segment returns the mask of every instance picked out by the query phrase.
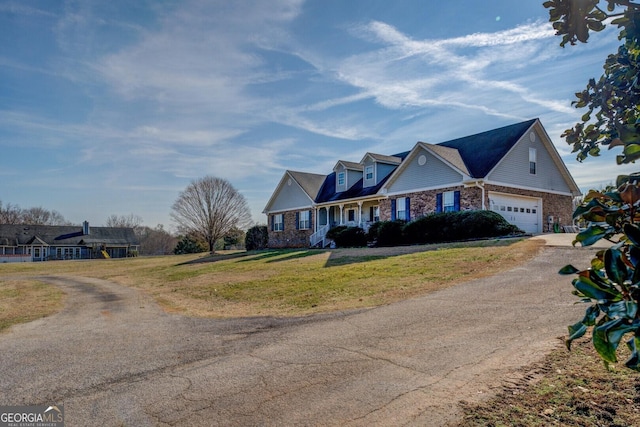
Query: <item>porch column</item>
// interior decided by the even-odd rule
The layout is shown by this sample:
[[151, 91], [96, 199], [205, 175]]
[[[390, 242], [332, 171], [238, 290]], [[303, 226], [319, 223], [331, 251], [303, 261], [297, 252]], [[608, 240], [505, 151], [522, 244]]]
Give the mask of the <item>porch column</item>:
[[362, 225], [362, 208], [363, 202], [361, 201], [359, 201], [357, 202], [358, 206], [358, 218], [359, 216], [358, 223], [359, 227], [363, 226]]
[[340, 212], [340, 220], [339, 225], [343, 225], [343, 212], [344, 204], [340, 204], [339, 206]]

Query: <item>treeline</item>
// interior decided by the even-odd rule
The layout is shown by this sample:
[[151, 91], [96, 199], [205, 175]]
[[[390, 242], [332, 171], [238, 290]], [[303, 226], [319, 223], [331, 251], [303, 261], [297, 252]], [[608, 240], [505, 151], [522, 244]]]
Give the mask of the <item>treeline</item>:
[[[130, 214], [128, 215], [112, 215], [107, 218], [104, 226], [111, 227], [121, 227], [132, 228], [140, 243], [139, 255], [162, 255], [173, 254], [179, 240], [181, 236], [175, 236], [166, 230], [161, 223], [154, 228], [142, 225], [143, 219], [139, 215]], [[17, 224], [63, 226], [82, 226], [79, 224], [75, 224], [65, 219], [63, 215], [54, 210], [49, 210], [42, 207], [22, 208], [18, 205], [9, 203], [5, 204], [0, 200], [0, 224]]]
[[[164, 228], [164, 224], [159, 224], [155, 227], [144, 226], [142, 217], [134, 214], [124, 215], [114, 215], [107, 217], [104, 226], [109, 227], [115, 227], [132, 228], [140, 244], [139, 255], [161, 255], [208, 252], [208, 245], [203, 239], [192, 234], [173, 234]], [[17, 205], [0, 201], [0, 224], [19, 224], [65, 226], [81, 226], [65, 219], [63, 215], [56, 211], [38, 207], [24, 209]], [[237, 228], [233, 228], [227, 235], [217, 241], [215, 245], [215, 249], [237, 249], [244, 248], [245, 232]]]
[[40, 207], [35, 207], [23, 209], [20, 206], [9, 203], [5, 205], [0, 200], [0, 224], [20, 224], [43, 225], [74, 225], [66, 220], [62, 214], [54, 210], [50, 210]]
[[176, 236], [165, 230], [163, 224], [158, 224], [154, 229], [148, 226], [142, 225], [143, 221], [142, 217], [134, 214], [124, 215], [114, 215], [109, 216], [105, 222], [105, 226], [110, 227], [132, 228], [139, 241], [140, 245], [139, 255], [164, 255], [173, 254], [181, 236]]

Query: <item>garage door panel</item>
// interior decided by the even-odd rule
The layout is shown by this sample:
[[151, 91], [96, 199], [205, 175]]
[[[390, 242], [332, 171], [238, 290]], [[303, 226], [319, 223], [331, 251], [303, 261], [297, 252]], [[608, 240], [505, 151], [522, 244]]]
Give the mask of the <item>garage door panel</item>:
[[540, 199], [500, 194], [489, 194], [491, 210], [495, 211], [505, 218], [508, 222], [517, 226], [526, 232], [531, 233], [538, 233], [542, 232], [541, 221], [541, 201]]

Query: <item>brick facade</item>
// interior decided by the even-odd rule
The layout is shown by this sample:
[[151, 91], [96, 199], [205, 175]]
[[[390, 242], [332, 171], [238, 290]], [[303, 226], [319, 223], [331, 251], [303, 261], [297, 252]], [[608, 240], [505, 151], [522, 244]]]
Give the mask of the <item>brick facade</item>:
[[316, 220], [315, 215], [315, 210], [311, 210], [310, 216], [311, 220], [311, 229], [304, 229], [302, 230], [296, 229], [296, 213], [301, 211], [293, 211], [283, 212], [284, 230], [280, 231], [272, 231], [272, 220], [273, 214], [269, 215], [268, 220], [268, 248], [308, 248], [310, 245], [310, 237], [314, 232]]
[[[482, 197], [481, 189], [476, 187], [465, 188], [462, 186], [453, 186], [436, 190], [410, 193], [394, 196], [392, 198], [405, 197], [410, 197], [410, 219], [416, 219], [436, 212], [436, 198], [437, 194], [449, 191], [460, 191], [460, 210], [472, 210], [481, 209], [482, 205], [481, 201]], [[391, 220], [391, 197], [390, 198], [380, 202], [380, 214], [381, 220]]]
[[[485, 209], [490, 209], [489, 196], [490, 191], [542, 199], [542, 212], [543, 232], [553, 231], [548, 229], [547, 218], [551, 216], [558, 218], [560, 225], [572, 225], [573, 205], [573, 197], [529, 190], [524, 190], [486, 184], [485, 189]], [[416, 219], [436, 212], [436, 194], [450, 191], [460, 191], [460, 210], [467, 210], [482, 209], [482, 190], [477, 187], [469, 187], [455, 186], [436, 190], [410, 193], [395, 196], [391, 198], [410, 197], [410, 219]], [[380, 201], [380, 220], [391, 220], [391, 199]]]

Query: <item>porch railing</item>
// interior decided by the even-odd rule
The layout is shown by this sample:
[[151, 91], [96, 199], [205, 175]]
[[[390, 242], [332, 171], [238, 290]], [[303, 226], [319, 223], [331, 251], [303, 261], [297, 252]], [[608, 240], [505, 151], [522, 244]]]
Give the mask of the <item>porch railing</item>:
[[318, 243], [322, 242], [322, 247], [324, 247], [324, 240], [326, 236], [327, 233], [331, 227], [331, 226], [332, 225], [328, 224], [318, 229], [318, 231], [314, 233], [310, 236], [310, 244], [312, 247], [317, 245]]
[[[325, 243], [324, 241], [327, 233], [331, 228], [336, 226], [338, 224], [328, 224], [324, 226], [310, 236], [310, 246], [313, 247], [322, 241], [322, 247], [324, 247]], [[354, 221], [348, 221], [342, 224], [343, 226], [354, 227], [359, 227], [363, 229], [366, 234], [373, 223], [369, 221], [363, 221], [362, 223], [358, 223]]]

